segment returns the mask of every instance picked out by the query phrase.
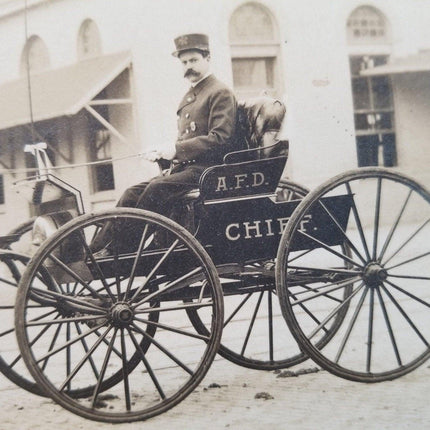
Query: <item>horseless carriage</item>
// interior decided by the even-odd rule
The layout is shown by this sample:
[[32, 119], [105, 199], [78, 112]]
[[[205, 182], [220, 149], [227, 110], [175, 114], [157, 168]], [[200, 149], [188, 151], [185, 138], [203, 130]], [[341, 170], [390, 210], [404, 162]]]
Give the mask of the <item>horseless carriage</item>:
[[[279, 140], [270, 146], [260, 146], [227, 154], [222, 165], [209, 167], [201, 177], [199, 189], [187, 194], [174, 211], [177, 222], [157, 214], [137, 209], [117, 208], [98, 213], [85, 214], [79, 192], [50, 173], [45, 163], [35, 179], [23, 181], [30, 188], [38, 216], [1, 239], [3, 326], [0, 330], [0, 370], [10, 379], [30, 392], [50, 397], [70, 411], [90, 419], [109, 422], [125, 422], [145, 419], [166, 411], [189, 395], [204, 377], [217, 353], [237, 364], [256, 369], [273, 370], [293, 366], [309, 358], [331, 373], [353, 381], [376, 382], [394, 379], [411, 371], [430, 358], [430, 266], [429, 262], [430, 194], [419, 183], [397, 172], [380, 168], [363, 168], [337, 175], [311, 192], [304, 187], [281, 179], [287, 158], [287, 143]], [[107, 222], [112, 226], [111, 255], [99, 257], [92, 252], [91, 242]], [[14, 244], [31, 226], [37, 251], [30, 256], [15, 251]], [[44, 151], [32, 148], [40, 159]], [[15, 334], [20, 352], [15, 351]]]

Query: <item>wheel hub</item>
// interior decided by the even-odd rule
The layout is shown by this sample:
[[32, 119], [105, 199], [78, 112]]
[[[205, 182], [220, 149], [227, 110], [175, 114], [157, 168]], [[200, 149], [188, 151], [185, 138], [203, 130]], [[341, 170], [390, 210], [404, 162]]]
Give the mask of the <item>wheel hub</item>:
[[363, 274], [363, 280], [365, 281], [366, 285], [370, 287], [374, 287], [378, 286], [382, 282], [386, 280], [388, 276], [386, 269], [380, 264], [376, 262], [370, 262], [365, 268]]
[[110, 313], [111, 320], [114, 325], [119, 326], [125, 326], [131, 324], [134, 318], [134, 313], [129, 304], [124, 302], [119, 302], [112, 306]]

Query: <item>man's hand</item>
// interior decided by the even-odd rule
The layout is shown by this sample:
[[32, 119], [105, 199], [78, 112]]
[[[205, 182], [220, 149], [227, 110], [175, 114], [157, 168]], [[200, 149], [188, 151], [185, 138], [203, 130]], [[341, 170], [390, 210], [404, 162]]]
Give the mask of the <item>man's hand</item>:
[[163, 158], [158, 150], [152, 150], [143, 154], [143, 158], [144, 158], [149, 161], [154, 162], [155, 162], [161, 158]]
[[175, 154], [175, 150], [173, 149], [166, 149], [162, 148], [164, 149], [151, 150], [147, 152], [143, 155], [144, 158], [149, 161], [154, 162], [161, 159], [171, 160], [174, 158]]

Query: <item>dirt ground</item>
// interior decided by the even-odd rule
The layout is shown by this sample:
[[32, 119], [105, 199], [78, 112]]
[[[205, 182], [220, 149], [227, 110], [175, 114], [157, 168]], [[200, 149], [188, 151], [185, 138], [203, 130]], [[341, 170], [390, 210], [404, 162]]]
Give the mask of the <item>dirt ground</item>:
[[430, 422], [430, 361], [413, 372], [396, 380], [375, 384], [364, 384], [343, 380], [324, 371], [302, 374], [301, 370], [318, 370], [314, 363], [308, 361], [293, 369], [299, 376], [281, 377], [274, 372], [251, 370], [237, 366], [221, 358], [217, 358], [200, 386], [183, 402], [166, 413], [145, 422], [114, 425], [94, 422], [78, 417], [63, 409], [50, 400], [35, 396], [15, 386], [0, 374], [0, 405], [1, 417], [0, 430], [14, 429], [27, 430], [89, 429], [93, 430], [110, 428], [131, 430], [138, 429], [152, 430], [181, 429], [349, 429], [420, 429], [429, 428]]

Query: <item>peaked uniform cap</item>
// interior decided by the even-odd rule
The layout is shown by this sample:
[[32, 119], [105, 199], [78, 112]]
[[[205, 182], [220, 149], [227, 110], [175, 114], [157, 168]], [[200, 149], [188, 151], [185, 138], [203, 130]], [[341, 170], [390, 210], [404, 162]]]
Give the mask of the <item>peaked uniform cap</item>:
[[208, 36], [204, 34], [195, 33], [193, 34], [188, 34], [180, 36], [174, 39], [176, 50], [172, 54], [173, 56], [178, 57], [180, 53], [185, 51], [192, 50], [196, 50], [205, 51], [209, 52], [209, 41]]

